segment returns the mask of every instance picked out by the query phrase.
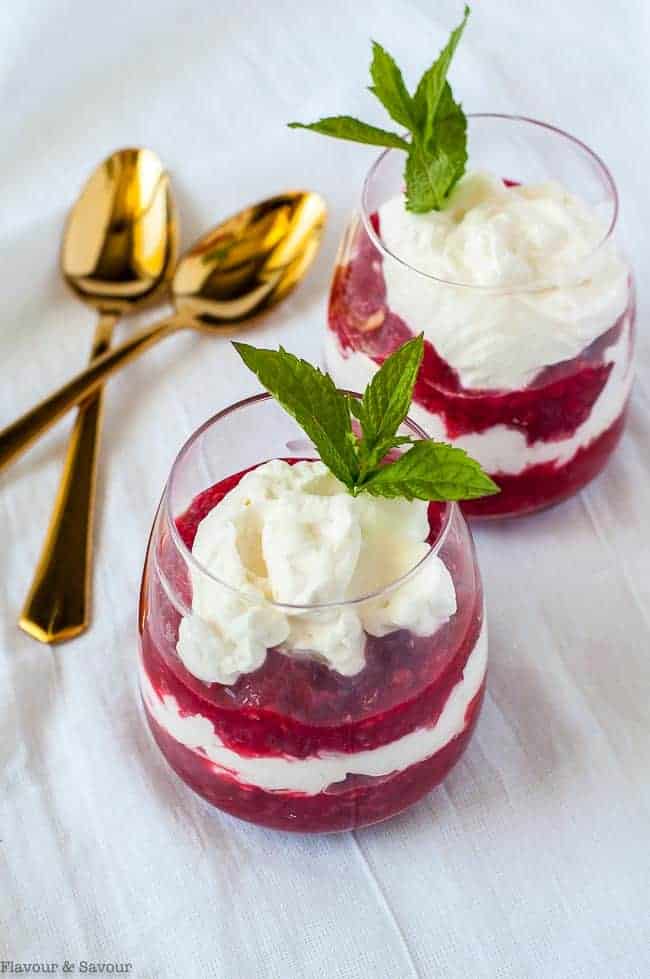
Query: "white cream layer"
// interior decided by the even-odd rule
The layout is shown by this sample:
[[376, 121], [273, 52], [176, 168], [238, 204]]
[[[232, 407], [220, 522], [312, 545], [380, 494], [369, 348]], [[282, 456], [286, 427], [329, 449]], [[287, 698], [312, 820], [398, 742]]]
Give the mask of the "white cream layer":
[[[418, 636], [432, 636], [456, 611], [455, 587], [448, 569], [427, 543], [429, 528], [427, 501], [376, 498], [364, 493], [354, 498], [321, 461], [303, 461], [293, 465], [276, 458], [250, 471], [200, 522], [192, 548], [193, 555], [210, 574], [191, 568], [193, 613], [182, 618], [176, 651], [190, 673], [205, 682], [234, 683], [240, 675], [260, 668], [270, 648], [278, 646], [296, 656], [314, 656], [345, 676], [357, 674], [365, 664], [366, 634], [379, 637], [403, 628]], [[353, 598], [372, 594], [377, 597], [354, 604]], [[312, 607], [330, 603], [328, 608]]]
[[203, 715], [181, 716], [175, 697], [168, 695], [160, 698], [142, 669], [140, 673], [141, 692], [147, 709], [163, 730], [177, 742], [211, 762], [216, 776], [225, 774], [239, 782], [269, 791], [296, 792], [309, 795], [318, 794], [331, 785], [342, 781], [350, 774], [372, 776], [382, 776], [401, 771], [432, 756], [464, 730], [466, 710], [478, 692], [484, 679], [487, 663], [487, 627], [484, 620], [482, 631], [467, 662], [461, 679], [452, 690], [435, 725], [419, 728], [392, 742], [376, 748], [353, 753], [327, 753], [302, 759], [287, 756], [265, 757], [251, 757], [241, 756], [225, 745], [217, 735], [211, 722]]
[[[555, 182], [507, 187], [494, 175], [471, 171], [461, 180], [443, 210], [420, 214], [407, 211], [401, 195], [386, 201], [379, 209], [381, 236], [389, 251], [407, 264], [384, 257], [383, 269], [388, 307], [409, 325], [414, 334], [424, 331], [442, 357], [457, 371], [464, 388], [517, 390], [528, 385], [541, 369], [575, 357], [622, 315], [628, 300], [628, 269], [610, 241], [601, 244], [605, 228], [596, 211]], [[478, 288], [456, 288], [411, 271], [415, 268], [447, 281], [463, 282]], [[526, 289], [531, 283], [553, 284], [537, 290]], [[499, 291], [484, 292], [486, 286]]]
[[[613, 367], [602, 391], [585, 422], [568, 438], [547, 442], [541, 441], [528, 445], [524, 433], [501, 424], [492, 427], [480, 433], [471, 433], [451, 440], [447, 434], [443, 418], [414, 402], [409, 412], [410, 417], [422, 427], [432, 439], [450, 442], [465, 450], [490, 473], [519, 474], [529, 466], [550, 462], [563, 465], [570, 461], [579, 450], [586, 447], [610, 427], [621, 414], [629, 395], [633, 378], [633, 372], [630, 354], [630, 320], [628, 316], [618, 341], [604, 351], [604, 363], [613, 363]], [[335, 333], [328, 331], [325, 344], [325, 358], [327, 369], [339, 387], [361, 392], [379, 367], [362, 352], [342, 351]]]

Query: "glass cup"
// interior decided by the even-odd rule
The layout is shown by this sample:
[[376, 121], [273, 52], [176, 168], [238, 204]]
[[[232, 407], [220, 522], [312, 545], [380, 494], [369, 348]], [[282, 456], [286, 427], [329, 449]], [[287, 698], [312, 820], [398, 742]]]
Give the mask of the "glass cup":
[[[243, 473], [269, 459], [316, 459], [315, 450], [296, 423], [266, 394], [237, 403], [206, 422], [186, 443], [175, 461], [154, 522], [144, 566], [139, 613], [141, 693], [147, 720], [155, 741], [173, 770], [196, 792], [221, 810], [261, 825], [287, 830], [317, 832], [351, 829], [388, 818], [413, 804], [443, 779], [462, 754], [474, 729], [484, 693], [487, 647], [481, 582], [470, 532], [456, 504], [430, 504], [428, 551], [412, 569], [380, 591], [343, 602], [306, 606], [265, 602], [263, 612], [303, 623], [310, 629], [336, 630], [345, 621], [368, 623], [414, 589], [428, 588], [438, 579], [453, 582], [455, 606], [432, 634], [416, 634], [402, 627], [381, 635], [365, 634], [365, 666], [352, 676], [337, 672], [307, 650], [268, 649], [260, 666], [228, 683], [207, 682], [188, 670], [178, 651], [179, 634], [193, 638], [194, 662], [210, 650], [210, 601], [239, 615], [260, 613], [259, 601], [226, 584], [199, 563], [191, 549], [199, 523]], [[424, 438], [418, 426], [407, 420], [401, 433]]]
[[[631, 384], [635, 308], [632, 275], [613, 243], [619, 206], [615, 183], [601, 159], [584, 144], [554, 127], [522, 117], [483, 114], [468, 116], [469, 161], [472, 170], [486, 170], [501, 177], [507, 185], [557, 181], [590, 206], [602, 222], [602, 239], [591, 253], [539, 280], [495, 286], [443, 280], [409, 264], [383, 241], [379, 214], [384, 203], [402, 193], [404, 154], [394, 149], [383, 153], [373, 165], [364, 184], [360, 212], [352, 217], [341, 242], [331, 289], [325, 355], [328, 370], [338, 385], [360, 391], [386, 356], [412, 336], [424, 331], [427, 349], [415, 391], [411, 415], [429, 436], [465, 448], [499, 484], [502, 493], [463, 504], [464, 513], [483, 516], [517, 515], [547, 507], [575, 493], [602, 469], [622, 434]], [[459, 372], [436, 350], [445, 324], [476, 323], [475, 343], [461, 352], [469, 377], [491, 357], [504, 362], [523, 353], [532, 370], [513, 388], [463, 386]], [[550, 364], [535, 352], [543, 330], [573, 329], [572, 319], [589, 323], [589, 336], [596, 334], [578, 354]]]

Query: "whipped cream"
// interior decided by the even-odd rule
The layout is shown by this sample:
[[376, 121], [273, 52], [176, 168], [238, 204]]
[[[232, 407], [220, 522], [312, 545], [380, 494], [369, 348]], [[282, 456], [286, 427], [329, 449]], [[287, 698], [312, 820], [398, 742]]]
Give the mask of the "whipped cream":
[[[278, 646], [290, 655], [313, 655], [343, 675], [354, 675], [363, 669], [366, 633], [380, 637], [403, 627], [420, 636], [431, 635], [456, 612], [456, 592], [448, 570], [426, 542], [429, 532], [426, 501], [375, 498], [363, 494], [354, 499], [323, 463], [307, 461], [292, 465], [275, 459], [249, 472], [199, 524], [192, 550], [195, 558], [213, 576], [191, 569], [193, 613], [180, 622], [177, 652], [189, 672], [205, 682], [234, 683], [240, 675], [260, 668], [269, 648]], [[350, 605], [327, 607], [331, 603], [349, 602], [384, 589], [380, 596]], [[403, 583], [388, 588], [427, 556], [421, 567]], [[325, 605], [321, 608], [287, 607]]]
[[[488, 473], [516, 475], [533, 465], [552, 462], [559, 466], [569, 463], [579, 451], [588, 446], [614, 424], [624, 409], [630, 394], [634, 373], [630, 354], [631, 332], [631, 317], [627, 316], [619, 339], [603, 352], [603, 363], [613, 365], [610, 374], [587, 419], [567, 438], [550, 441], [538, 441], [528, 445], [525, 433], [502, 424], [495, 425], [483, 431], [455, 437], [452, 442], [479, 462]], [[363, 390], [377, 370], [377, 366], [365, 353], [342, 350], [335, 334], [328, 332], [325, 343], [325, 359], [328, 370], [339, 386], [353, 390]], [[420, 404], [414, 401], [409, 410], [409, 416], [434, 440], [449, 441], [443, 416], [428, 411]]]
[[328, 786], [342, 781], [350, 774], [378, 777], [401, 771], [434, 755], [465, 729], [467, 708], [479, 691], [485, 677], [487, 662], [487, 629], [484, 621], [481, 633], [465, 665], [462, 677], [452, 690], [436, 723], [432, 725], [418, 728], [389, 743], [373, 749], [349, 753], [329, 752], [302, 758], [286, 756], [260, 756], [240, 755], [222, 743], [209, 719], [199, 714], [189, 715], [182, 713], [173, 695], [159, 696], [143, 669], [140, 678], [143, 701], [156, 722], [177, 742], [194, 751], [221, 776], [229, 776], [242, 783], [270, 791], [298, 792], [311, 795], [324, 791]]
[[[628, 299], [628, 269], [610, 241], [598, 247], [606, 231], [598, 214], [556, 182], [508, 187], [498, 178], [483, 172], [468, 173], [460, 182], [442, 211], [418, 214], [407, 211], [401, 195], [387, 201], [379, 210], [381, 237], [388, 250], [412, 268], [385, 257], [383, 263], [387, 305], [415, 334], [423, 331], [439, 353], [458, 373], [463, 386], [470, 389], [516, 390], [527, 386], [542, 368], [573, 358], [611, 326], [624, 310]], [[441, 279], [471, 286], [494, 287], [499, 291], [449, 286], [413, 272], [413, 268]]]

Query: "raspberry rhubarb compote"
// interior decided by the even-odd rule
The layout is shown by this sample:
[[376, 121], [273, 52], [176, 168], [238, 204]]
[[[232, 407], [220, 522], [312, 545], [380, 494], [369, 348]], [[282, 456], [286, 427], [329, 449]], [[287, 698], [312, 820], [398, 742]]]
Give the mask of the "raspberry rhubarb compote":
[[362, 387], [388, 354], [414, 335], [424, 333], [426, 347], [410, 414], [432, 437], [466, 449], [498, 483], [501, 494], [464, 503], [467, 513], [488, 516], [523, 514], [550, 505], [575, 493], [601, 470], [621, 436], [632, 379], [634, 293], [630, 271], [614, 241], [618, 204], [614, 182], [601, 160], [581, 142], [553, 127], [521, 117], [485, 114], [464, 116], [443, 79], [459, 35], [455, 31], [434, 72], [428, 72], [412, 96], [407, 92], [391, 57], [375, 44], [372, 67], [373, 89], [395, 120], [410, 130], [410, 141], [390, 132], [371, 138], [367, 128], [355, 129], [354, 120], [327, 119], [308, 127], [322, 133], [391, 147], [374, 164], [364, 184], [361, 209], [344, 234], [331, 289], [325, 355], [327, 367], [337, 384], [354, 389]]
[[[325, 363], [338, 384], [355, 389], [363, 386], [388, 354], [414, 334], [424, 331], [426, 348], [410, 415], [432, 436], [466, 449], [500, 485], [501, 494], [463, 504], [470, 514], [501, 515], [525, 513], [556, 502], [576, 492], [601, 470], [621, 436], [632, 379], [634, 297], [629, 269], [614, 245], [607, 223], [594, 208], [553, 180], [513, 185], [483, 171], [465, 174], [442, 210], [418, 215], [406, 211], [401, 193], [377, 202], [377, 183], [387, 183], [390, 171], [399, 186], [392, 151], [380, 159], [367, 181], [362, 219], [353, 221], [344, 238], [331, 289]], [[594, 170], [602, 177], [603, 200], [615, 206], [614, 190], [605, 171]], [[469, 119], [480, 130], [508, 125], [508, 120]], [[548, 138], [561, 143], [569, 138], [550, 130]], [[588, 152], [570, 141], [579, 157]], [[512, 122], [525, 130], [537, 124]]]
[[[236, 405], [207, 423], [185, 446], [174, 466], [152, 532], [142, 583], [140, 682], [146, 717], [156, 742], [172, 768], [193, 790], [224, 811], [265, 826], [298, 831], [344, 830], [384, 819], [414, 803], [444, 778], [466, 747], [479, 713], [485, 683], [487, 644], [481, 584], [469, 531], [456, 503], [379, 495], [344, 484], [320, 459], [289, 457], [297, 441], [309, 446], [292, 419], [267, 394]], [[434, 448], [431, 442], [398, 447], [374, 469], [388, 487], [387, 471], [410, 451]], [[398, 427], [398, 439], [421, 439], [423, 433], [408, 420]], [[470, 477], [485, 480], [477, 466]]]

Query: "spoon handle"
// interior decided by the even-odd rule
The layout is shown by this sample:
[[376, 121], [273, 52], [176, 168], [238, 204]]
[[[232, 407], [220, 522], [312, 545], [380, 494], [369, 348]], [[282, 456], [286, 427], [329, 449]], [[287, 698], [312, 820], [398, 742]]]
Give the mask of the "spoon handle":
[[[88, 624], [91, 588], [92, 537], [97, 464], [103, 412], [103, 391], [100, 387], [80, 405], [68, 444], [63, 470], [45, 541], [28, 596], [23, 607], [19, 621], [20, 627], [38, 641], [50, 644], [72, 638], [85, 630]], [[91, 354], [91, 362], [109, 349], [113, 328], [118, 318], [118, 314], [101, 314], [95, 330]]]
[[101, 386], [106, 378], [163, 338], [189, 325], [187, 321], [175, 314], [134, 334], [131, 338], [95, 360], [84, 370], [13, 423], [0, 432], [0, 469], [4, 468], [73, 406]]

